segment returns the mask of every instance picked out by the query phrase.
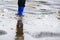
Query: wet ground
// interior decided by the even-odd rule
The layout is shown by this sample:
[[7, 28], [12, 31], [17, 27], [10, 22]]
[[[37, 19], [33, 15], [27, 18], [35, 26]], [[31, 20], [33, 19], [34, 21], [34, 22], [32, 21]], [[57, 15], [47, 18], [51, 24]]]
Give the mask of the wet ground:
[[60, 15], [59, 17], [60, 14], [57, 12], [60, 11], [60, 5], [59, 0], [55, 1], [57, 0], [54, 1], [54, 0], [49, 1], [51, 0], [46, 0], [38, 1], [40, 0], [36, 1], [38, 0], [33, 1], [35, 0], [31, 1], [33, 0], [29, 0], [26, 2], [26, 6], [24, 12], [23, 23], [21, 24], [19, 24], [17, 20], [17, 16], [15, 15], [17, 12], [17, 1], [15, 0], [11, 1], [13, 0], [7, 0], [9, 1], [5, 0], [0, 0], [0, 31], [1, 29], [0, 34], [0, 40], [9, 40], [7, 39], [12, 40], [60, 40], [60, 30], [59, 32], [60, 28], [60, 24], [59, 26], [60, 22]]

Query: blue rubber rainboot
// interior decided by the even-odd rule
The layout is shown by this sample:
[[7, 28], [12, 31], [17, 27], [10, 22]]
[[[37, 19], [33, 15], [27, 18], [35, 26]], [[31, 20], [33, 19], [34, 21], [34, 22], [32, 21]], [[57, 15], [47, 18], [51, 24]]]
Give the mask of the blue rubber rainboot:
[[18, 6], [18, 11], [17, 15], [22, 16], [24, 16], [23, 12], [24, 8], [23, 6]]

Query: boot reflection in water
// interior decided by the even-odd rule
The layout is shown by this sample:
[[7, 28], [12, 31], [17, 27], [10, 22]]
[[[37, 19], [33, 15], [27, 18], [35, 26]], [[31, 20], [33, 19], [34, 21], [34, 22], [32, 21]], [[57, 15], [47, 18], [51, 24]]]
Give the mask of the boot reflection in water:
[[24, 40], [23, 31], [23, 21], [22, 23], [23, 19], [23, 15], [24, 17], [23, 13], [25, 5], [25, 1], [27, 0], [18, 0], [18, 13], [17, 14], [18, 18], [16, 30], [17, 30], [16, 33], [16, 39], [14, 40]]

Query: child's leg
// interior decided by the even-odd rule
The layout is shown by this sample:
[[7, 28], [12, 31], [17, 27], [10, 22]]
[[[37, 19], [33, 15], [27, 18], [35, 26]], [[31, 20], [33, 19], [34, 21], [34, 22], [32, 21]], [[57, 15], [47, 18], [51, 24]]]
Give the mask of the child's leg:
[[25, 4], [26, 0], [18, 0], [18, 6], [25, 6]]
[[23, 16], [24, 14], [23, 15], [24, 7], [18, 6], [18, 13], [16, 13], [20, 16]]
[[23, 16], [24, 15], [23, 12], [25, 5], [26, 0], [18, 0], [18, 14], [19, 16]]

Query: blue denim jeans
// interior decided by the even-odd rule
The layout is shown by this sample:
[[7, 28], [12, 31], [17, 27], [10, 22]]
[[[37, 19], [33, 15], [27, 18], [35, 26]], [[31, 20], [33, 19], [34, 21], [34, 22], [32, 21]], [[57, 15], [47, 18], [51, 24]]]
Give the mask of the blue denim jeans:
[[16, 13], [20, 16], [24, 16], [23, 11], [24, 11], [24, 7], [20, 6], [18, 6], [18, 13]]

